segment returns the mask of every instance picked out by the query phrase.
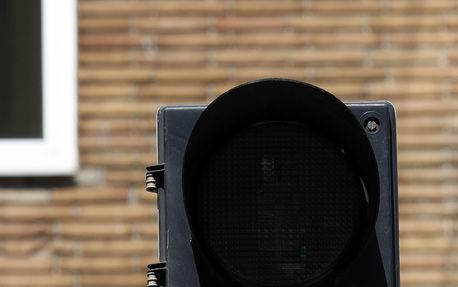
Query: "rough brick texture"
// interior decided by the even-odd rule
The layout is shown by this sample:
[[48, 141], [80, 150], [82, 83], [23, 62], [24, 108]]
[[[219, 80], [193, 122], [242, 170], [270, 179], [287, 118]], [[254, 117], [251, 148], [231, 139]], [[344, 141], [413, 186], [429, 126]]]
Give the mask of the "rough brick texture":
[[392, 101], [398, 110], [402, 277], [403, 287], [458, 286], [458, 149], [458, 0], [284, 0], [225, 0], [152, 1], [148, 0], [80, 0], [78, 4], [79, 23], [79, 141], [81, 168], [72, 187], [0, 189], [0, 287], [35, 286], [77, 287], [140, 286], [145, 285], [145, 264], [157, 260], [155, 197], [144, 192], [144, 166], [155, 161], [155, 112], [161, 105], [179, 103], [206, 103], [223, 91], [241, 82], [264, 77], [287, 77], [311, 82], [331, 91], [344, 100], [367, 100], [386, 99]]

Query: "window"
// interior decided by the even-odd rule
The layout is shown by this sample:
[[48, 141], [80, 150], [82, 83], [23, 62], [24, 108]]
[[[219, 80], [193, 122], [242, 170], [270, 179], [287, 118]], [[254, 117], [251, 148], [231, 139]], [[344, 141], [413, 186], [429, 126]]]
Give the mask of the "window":
[[0, 0], [0, 7], [0, 176], [47, 176], [70, 175], [76, 171], [78, 163], [77, 148], [77, 125], [76, 72], [77, 66], [76, 21], [76, 0]]

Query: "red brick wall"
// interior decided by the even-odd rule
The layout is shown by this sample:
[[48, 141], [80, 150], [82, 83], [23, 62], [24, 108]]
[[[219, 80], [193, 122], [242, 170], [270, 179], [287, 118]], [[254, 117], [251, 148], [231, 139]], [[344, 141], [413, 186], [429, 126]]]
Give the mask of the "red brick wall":
[[145, 286], [145, 264], [156, 260], [155, 196], [144, 192], [144, 166], [155, 162], [155, 112], [160, 105], [175, 103], [205, 103], [235, 84], [263, 77], [287, 77], [311, 82], [331, 91], [342, 99], [388, 99], [396, 105], [398, 112], [402, 270], [403, 286], [458, 286], [458, 250], [458, 81], [458, 0], [380, 0], [376, 1], [342, 0], [288, 0], [216, 1], [79, 0], [79, 140], [81, 167], [74, 186], [62, 188], [46, 188], [0, 189], [0, 286]]

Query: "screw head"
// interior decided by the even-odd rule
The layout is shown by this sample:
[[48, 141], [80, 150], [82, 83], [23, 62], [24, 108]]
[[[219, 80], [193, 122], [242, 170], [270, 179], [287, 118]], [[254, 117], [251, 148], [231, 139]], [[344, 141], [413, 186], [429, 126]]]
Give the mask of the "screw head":
[[371, 118], [366, 119], [365, 123], [364, 127], [365, 126], [366, 131], [370, 133], [374, 133], [378, 132], [378, 131], [380, 127], [380, 123], [378, 119], [376, 118], [371, 117]]

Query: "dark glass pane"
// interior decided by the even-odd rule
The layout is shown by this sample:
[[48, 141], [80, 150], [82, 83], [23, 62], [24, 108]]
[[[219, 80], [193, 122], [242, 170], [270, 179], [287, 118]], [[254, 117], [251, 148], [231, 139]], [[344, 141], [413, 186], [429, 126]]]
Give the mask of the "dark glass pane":
[[43, 134], [42, 97], [41, 20], [41, 0], [0, 0], [0, 138], [41, 138]]

